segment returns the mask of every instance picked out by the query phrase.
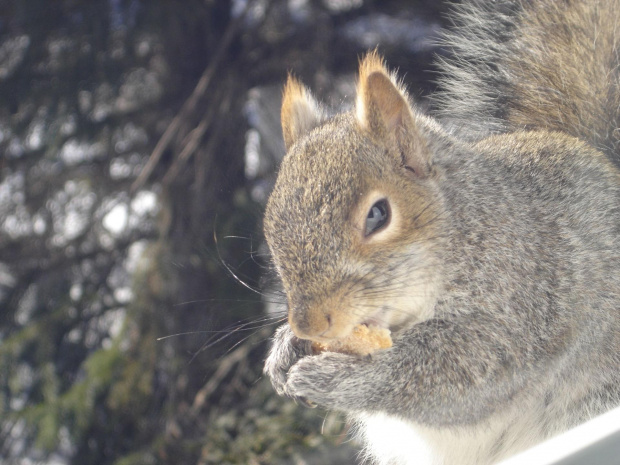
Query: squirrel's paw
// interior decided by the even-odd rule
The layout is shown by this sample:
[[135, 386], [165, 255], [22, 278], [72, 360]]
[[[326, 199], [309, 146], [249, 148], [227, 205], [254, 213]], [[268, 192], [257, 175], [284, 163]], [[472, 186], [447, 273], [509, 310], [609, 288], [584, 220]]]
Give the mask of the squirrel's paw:
[[301, 359], [311, 353], [310, 342], [296, 337], [288, 324], [284, 324], [277, 329], [274, 338], [273, 345], [266, 360], [263, 372], [270, 377], [273, 386], [278, 394], [286, 396], [293, 397], [287, 390], [286, 386], [287, 382], [287, 375], [291, 367]]
[[302, 401], [307, 405], [348, 410], [364, 409], [367, 383], [366, 369], [371, 361], [371, 356], [361, 356], [336, 353], [324, 353], [319, 355], [304, 358], [292, 367], [288, 373], [287, 382], [285, 388], [287, 395]]

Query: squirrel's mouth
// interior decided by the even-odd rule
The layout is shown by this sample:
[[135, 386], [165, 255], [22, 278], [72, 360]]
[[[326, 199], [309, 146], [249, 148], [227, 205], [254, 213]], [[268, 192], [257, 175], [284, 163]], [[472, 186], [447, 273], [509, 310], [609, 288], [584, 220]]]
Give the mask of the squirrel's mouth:
[[373, 314], [368, 318], [362, 321], [360, 324], [369, 327], [371, 326], [374, 327], [389, 329], [389, 325], [385, 316], [385, 311], [382, 309]]
[[405, 328], [410, 327], [420, 322], [421, 320], [417, 318], [411, 318], [405, 321], [399, 321], [401, 320], [394, 321], [390, 317], [388, 309], [380, 309], [359, 323], [360, 324], [369, 327], [376, 327], [382, 329], [387, 329], [391, 331], [391, 333], [396, 333]]

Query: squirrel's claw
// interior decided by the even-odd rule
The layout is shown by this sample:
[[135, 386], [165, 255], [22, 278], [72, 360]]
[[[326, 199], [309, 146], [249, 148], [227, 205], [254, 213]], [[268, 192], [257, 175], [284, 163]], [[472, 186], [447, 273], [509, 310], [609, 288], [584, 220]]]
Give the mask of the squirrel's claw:
[[299, 405], [303, 406], [307, 408], [313, 409], [317, 407], [317, 404], [303, 397], [299, 396], [294, 396], [293, 399], [296, 404]]
[[295, 336], [288, 323], [278, 328], [274, 336], [274, 342], [267, 359], [265, 363], [264, 373], [269, 376], [275, 389], [278, 394], [290, 397], [296, 397], [289, 393], [286, 387], [289, 370], [302, 358], [311, 353], [310, 341], [302, 340]]
[[304, 404], [311, 407], [319, 406], [327, 408], [337, 408], [349, 410], [351, 406], [347, 405], [346, 399], [351, 398], [355, 399], [366, 396], [365, 382], [368, 378], [365, 374], [367, 370], [368, 360], [358, 356], [335, 353], [323, 353], [323, 354], [302, 359], [291, 368], [288, 374], [286, 386], [284, 388], [288, 396], [298, 399], [302, 399]]

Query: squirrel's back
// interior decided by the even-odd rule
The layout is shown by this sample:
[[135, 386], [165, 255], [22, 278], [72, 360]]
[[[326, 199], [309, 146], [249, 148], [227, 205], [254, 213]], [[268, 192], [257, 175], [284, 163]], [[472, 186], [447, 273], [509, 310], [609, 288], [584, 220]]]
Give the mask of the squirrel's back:
[[517, 130], [544, 129], [563, 132], [586, 141], [603, 152], [620, 167], [620, 0], [587, 0], [495, 1], [475, 0], [458, 6], [453, 18], [454, 28], [444, 38], [453, 58], [443, 61], [442, 91], [438, 96], [441, 113], [453, 122], [462, 137], [477, 138], [493, 133], [511, 132]]

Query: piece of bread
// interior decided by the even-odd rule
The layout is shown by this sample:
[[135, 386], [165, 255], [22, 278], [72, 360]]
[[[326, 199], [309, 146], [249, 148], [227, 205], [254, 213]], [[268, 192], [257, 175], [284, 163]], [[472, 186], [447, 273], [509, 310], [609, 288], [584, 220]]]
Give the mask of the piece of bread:
[[312, 342], [312, 349], [315, 355], [325, 351], [356, 355], [367, 355], [377, 350], [389, 348], [393, 345], [389, 329], [360, 324], [355, 326], [351, 334], [344, 338], [332, 341], [328, 343]]

